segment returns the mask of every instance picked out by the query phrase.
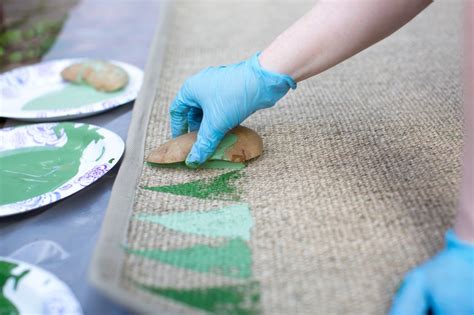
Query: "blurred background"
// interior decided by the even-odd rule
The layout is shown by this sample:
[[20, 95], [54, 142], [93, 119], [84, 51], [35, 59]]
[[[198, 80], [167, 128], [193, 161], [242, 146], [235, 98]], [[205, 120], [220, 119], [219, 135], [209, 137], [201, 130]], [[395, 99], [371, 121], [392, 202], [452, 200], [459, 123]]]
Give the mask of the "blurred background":
[[0, 8], [0, 73], [21, 65], [30, 64], [39, 61], [42, 56], [51, 48], [68, 15], [69, 11], [77, 4], [79, 0], [2, 0]]

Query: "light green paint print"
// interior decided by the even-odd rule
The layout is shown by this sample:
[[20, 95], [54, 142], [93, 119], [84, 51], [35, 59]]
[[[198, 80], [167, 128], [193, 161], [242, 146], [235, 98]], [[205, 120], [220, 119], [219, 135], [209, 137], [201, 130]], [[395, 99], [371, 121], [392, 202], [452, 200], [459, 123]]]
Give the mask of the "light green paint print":
[[14, 263], [4, 261], [0, 261], [0, 314], [11, 315], [19, 315], [19, 312], [15, 305], [4, 295], [4, 289], [6, 284], [8, 280], [13, 279], [14, 283], [14, 290], [16, 290], [18, 285], [20, 281], [25, 275], [29, 273], [29, 270], [24, 271], [19, 275], [14, 275], [11, 273], [13, 269], [15, 269], [18, 265]]
[[22, 108], [24, 110], [36, 110], [59, 109], [77, 108], [86, 105], [107, 100], [120, 95], [124, 91], [110, 92], [102, 92], [97, 90], [90, 86], [83, 84], [71, 84], [73, 83], [65, 85], [62, 89], [42, 95], [26, 103]]
[[5, 151], [0, 153], [0, 205], [12, 203], [38, 196], [58, 188], [77, 174], [80, 164], [80, 160], [86, 147], [92, 142], [97, 142], [104, 138], [94, 129], [89, 129], [89, 125], [83, 125], [76, 128], [74, 123], [60, 123], [55, 128], [57, 135], [63, 129], [68, 139], [64, 146], [60, 147], [36, 147]]
[[154, 287], [141, 284], [137, 284], [138, 287], [151, 293], [185, 304], [194, 308], [206, 311], [212, 314], [243, 315], [255, 315], [260, 314], [260, 286], [258, 282], [253, 281], [246, 284], [230, 286], [204, 288], [182, 289]]
[[251, 267], [252, 265], [251, 251], [246, 242], [239, 239], [233, 239], [221, 245], [216, 246], [202, 245], [197, 245], [187, 248], [167, 250], [155, 249], [142, 249], [144, 250], [124, 248], [130, 254], [137, 255], [181, 268], [189, 269], [197, 272], [206, 273], [210, 273], [233, 278], [242, 278], [246, 279], [251, 277], [252, 273]]
[[155, 215], [143, 214], [136, 216], [137, 220], [161, 224], [170, 229], [181, 232], [212, 237], [219, 237], [240, 238], [248, 241], [250, 239], [251, 229], [253, 225], [253, 221], [248, 204], [239, 204], [217, 209], [203, 212], [193, 211], [187, 211], [161, 215]]
[[241, 173], [237, 170], [235, 170], [210, 179], [200, 180], [180, 184], [164, 186], [157, 186], [143, 187], [144, 189], [173, 194], [177, 195], [193, 197], [203, 199], [236, 201], [240, 200], [240, 194], [234, 182], [241, 177]]

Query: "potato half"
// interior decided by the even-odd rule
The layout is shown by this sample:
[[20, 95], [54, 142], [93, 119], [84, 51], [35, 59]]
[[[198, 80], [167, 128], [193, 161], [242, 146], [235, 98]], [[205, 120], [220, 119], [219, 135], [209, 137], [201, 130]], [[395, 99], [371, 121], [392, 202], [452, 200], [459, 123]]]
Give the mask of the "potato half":
[[[246, 127], [238, 126], [228, 132], [214, 153], [209, 160], [221, 160], [233, 162], [244, 162], [257, 157], [261, 155], [263, 150], [263, 143], [261, 137], [254, 131]], [[192, 132], [180, 136], [167, 142], [155, 149], [151, 151], [147, 159], [148, 162], [162, 164], [176, 163], [185, 161], [187, 156], [196, 140], [197, 136], [197, 132]]]
[[110, 92], [116, 91], [127, 85], [129, 78], [127, 72], [117, 65], [108, 62], [91, 60], [84, 62], [73, 64], [62, 70], [61, 75], [64, 80], [79, 84], [87, 84], [99, 91]]

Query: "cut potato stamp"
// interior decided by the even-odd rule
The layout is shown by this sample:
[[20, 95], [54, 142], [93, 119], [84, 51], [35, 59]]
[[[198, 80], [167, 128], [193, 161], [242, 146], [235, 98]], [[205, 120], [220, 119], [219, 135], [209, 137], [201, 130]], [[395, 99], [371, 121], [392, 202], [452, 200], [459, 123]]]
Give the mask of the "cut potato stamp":
[[[241, 163], [255, 158], [261, 155], [263, 150], [263, 143], [261, 138], [254, 130], [242, 126], [238, 126], [228, 132], [208, 161], [226, 161], [236, 163]], [[167, 142], [155, 149], [151, 151], [147, 159], [148, 162], [162, 165], [184, 162], [198, 136], [196, 132], [192, 132], [180, 136]]]

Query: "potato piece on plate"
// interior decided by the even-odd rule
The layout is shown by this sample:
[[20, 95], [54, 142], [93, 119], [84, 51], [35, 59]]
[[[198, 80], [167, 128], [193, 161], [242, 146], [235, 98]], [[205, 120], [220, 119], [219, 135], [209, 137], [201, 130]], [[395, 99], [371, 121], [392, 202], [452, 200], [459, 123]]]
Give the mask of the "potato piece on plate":
[[67, 81], [80, 84], [84, 83], [89, 85], [100, 91], [111, 92], [116, 91], [127, 85], [128, 81], [128, 73], [120, 67], [111, 63], [103, 61], [85, 61], [85, 62], [73, 64], [65, 68], [61, 73], [62, 78]]

